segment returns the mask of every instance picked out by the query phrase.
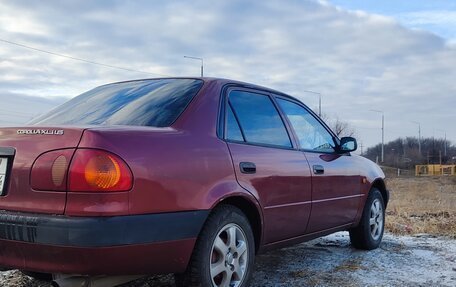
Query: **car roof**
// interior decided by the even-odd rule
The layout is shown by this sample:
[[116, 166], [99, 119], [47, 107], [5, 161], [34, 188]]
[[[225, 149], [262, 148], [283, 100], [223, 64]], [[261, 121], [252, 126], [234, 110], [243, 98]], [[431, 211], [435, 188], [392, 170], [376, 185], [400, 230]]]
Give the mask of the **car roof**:
[[272, 93], [279, 95], [301, 102], [300, 100], [294, 97], [277, 90], [263, 86], [258, 85], [246, 82], [224, 78], [208, 77], [160, 77], [156, 78], [148, 78], [138, 79], [109, 83], [101, 86], [113, 84], [129, 83], [130, 82], [154, 80], [180, 79], [201, 80], [206, 83], [214, 83], [220, 86], [231, 85], [260, 90], [267, 92]]

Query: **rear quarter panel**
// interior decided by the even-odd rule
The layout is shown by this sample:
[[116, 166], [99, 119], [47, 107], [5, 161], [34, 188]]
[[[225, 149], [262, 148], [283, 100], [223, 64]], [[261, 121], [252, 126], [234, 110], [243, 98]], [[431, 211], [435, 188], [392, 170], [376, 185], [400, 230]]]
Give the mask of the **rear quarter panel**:
[[[157, 132], [154, 128], [141, 130], [129, 131], [87, 131], [79, 147], [86, 147], [106, 149], [122, 157], [131, 168], [134, 178], [134, 184], [132, 190], [125, 194], [129, 194], [129, 212], [133, 214], [164, 212], [204, 209], [209, 209], [212, 205], [211, 199], [207, 198], [209, 190], [216, 190], [220, 185], [227, 189], [232, 189], [236, 187], [231, 160], [225, 143], [215, 138], [210, 139], [206, 137], [202, 138], [188, 131], [179, 131], [171, 129]], [[72, 194], [69, 194], [68, 205], [71, 205]]]

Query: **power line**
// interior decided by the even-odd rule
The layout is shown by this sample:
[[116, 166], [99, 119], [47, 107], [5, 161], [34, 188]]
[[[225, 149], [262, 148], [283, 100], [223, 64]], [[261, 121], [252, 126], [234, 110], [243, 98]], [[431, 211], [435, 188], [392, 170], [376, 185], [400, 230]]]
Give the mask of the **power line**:
[[110, 68], [122, 70], [126, 71], [142, 73], [146, 74], [162, 76], [167, 77], [169, 77], [169, 75], [154, 73], [123, 67], [107, 64], [85, 59], [72, 56], [58, 53], [33, 47], [19, 43], [3, 39], [0, 39], [0, 41], [6, 43], [24, 48], [52, 55], [66, 58], [91, 64]]

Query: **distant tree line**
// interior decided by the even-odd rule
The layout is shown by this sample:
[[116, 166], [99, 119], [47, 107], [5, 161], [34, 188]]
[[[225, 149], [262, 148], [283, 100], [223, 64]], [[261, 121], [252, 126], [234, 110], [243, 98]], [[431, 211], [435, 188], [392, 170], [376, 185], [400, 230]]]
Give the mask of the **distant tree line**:
[[[399, 138], [384, 145], [384, 161], [382, 165], [405, 169], [414, 168], [415, 165], [420, 164], [454, 164], [456, 160], [456, 146], [447, 140], [431, 138], [422, 138], [420, 143], [421, 145], [421, 153], [418, 138], [412, 137], [408, 137], [404, 138]], [[363, 156], [368, 158], [375, 162], [381, 163], [381, 143], [375, 146], [367, 149]]]

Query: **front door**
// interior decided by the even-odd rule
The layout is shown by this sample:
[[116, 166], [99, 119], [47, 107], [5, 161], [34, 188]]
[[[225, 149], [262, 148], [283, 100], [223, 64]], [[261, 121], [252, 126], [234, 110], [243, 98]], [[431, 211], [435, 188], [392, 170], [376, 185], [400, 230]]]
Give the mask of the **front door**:
[[336, 139], [322, 123], [305, 107], [299, 103], [289, 99], [277, 97], [276, 99], [279, 106], [287, 118], [291, 126], [299, 143], [299, 147], [305, 155], [309, 164], [312, 175], [312, 209], [310, 218], [306, 233], [311, 233], [345, 225], [350, 224], [354, 221], [363, 194], [361, 194], [361, 182], [360, 173], [349, 153], [343, 154], [336, 153], [335, 148], [335, 143]]

